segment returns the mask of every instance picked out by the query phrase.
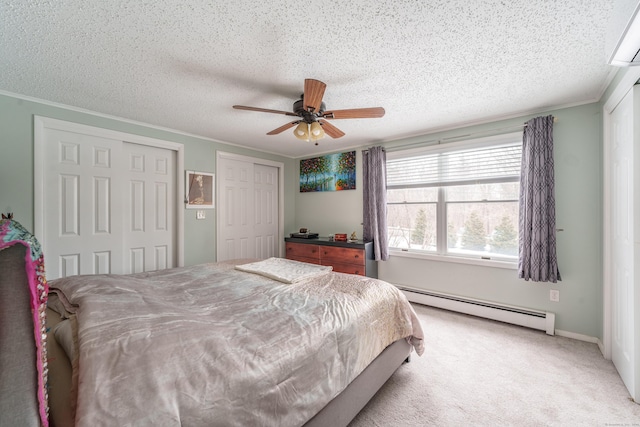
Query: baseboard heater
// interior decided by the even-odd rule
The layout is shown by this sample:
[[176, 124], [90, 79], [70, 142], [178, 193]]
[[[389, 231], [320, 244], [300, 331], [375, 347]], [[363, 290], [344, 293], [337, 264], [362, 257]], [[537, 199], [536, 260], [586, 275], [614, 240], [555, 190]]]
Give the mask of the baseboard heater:
[[531, 328], [544, 331], [550, 335], [555, 335], [555, 313], [548, 312], [501, 304], [441, 293], [398, 286], [398, 287], [407, 297], [409, 301], [444, 309], [504, 322]]

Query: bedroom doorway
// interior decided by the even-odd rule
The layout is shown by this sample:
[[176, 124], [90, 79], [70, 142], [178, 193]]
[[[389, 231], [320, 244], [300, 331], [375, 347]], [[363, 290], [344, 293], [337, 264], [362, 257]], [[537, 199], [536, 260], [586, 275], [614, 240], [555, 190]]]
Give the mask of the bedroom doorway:
[[217, 198], [216, 205], [218, 210], [217, 227], [217, 261], [244, 258], [264, 258], [280, 256], [283, 237], [281, 233], [282, 227], [282, 184], [283, 164], [266, 160], [222, 152], [217, 152]]
[[35, 232], [43, 247], [48, 279], [83, 274], [123, 274], [157, 270], [182, 265], [183, 213], [178, 191], [183, 187], [182, 145], [48, 118], [36, 117], [34, 138]]

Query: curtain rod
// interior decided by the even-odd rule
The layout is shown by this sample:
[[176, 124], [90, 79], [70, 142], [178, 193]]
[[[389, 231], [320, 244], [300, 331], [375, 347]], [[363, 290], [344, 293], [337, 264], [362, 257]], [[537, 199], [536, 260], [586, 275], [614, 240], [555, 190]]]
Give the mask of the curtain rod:
[[[499, 135], [508, 131], [515, 131], [519, 129], [522, 129], [527, 126], [527, 122], [520, 125], [515, 125], [506, 127], [490, 129], [476, 132], [444, 138], [427, 140], [423, 141], [397, 145], [390, 147], [384, 147], [386, 151], [392, 152], [409, 148], [433, 145], [438, 145], [444, 143], [454, 142], [454, 140], [465, 139], [472, 137], [477, 137], [486, 134]], [[555, 124], [558, 120], [555, 116], [552, 120]], [[373, 147], [373, 145], [368, 147], [366, 148]]]
[[[553, 117], [553, 121], [555, 124], [558, 120], [556, 117]], [[527, 123], [524, 123], [523, 127], [526, 127], [527, 125]]]

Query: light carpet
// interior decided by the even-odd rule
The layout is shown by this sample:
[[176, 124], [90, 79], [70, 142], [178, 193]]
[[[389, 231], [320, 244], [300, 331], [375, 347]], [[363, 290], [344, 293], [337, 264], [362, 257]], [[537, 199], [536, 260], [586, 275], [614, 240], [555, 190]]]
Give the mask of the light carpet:
[[412, 353], [411, 363], [403, 364], [351, 423], [349, 427], [436, 426], [640, 426], [640, 406], [632, 401], [612, 362], [604, 359], [597, 345], [563, 337], [547, 335], [543, 332], [420, 305], [413, 304], [425, 331], [425, 353], [421, 358]]

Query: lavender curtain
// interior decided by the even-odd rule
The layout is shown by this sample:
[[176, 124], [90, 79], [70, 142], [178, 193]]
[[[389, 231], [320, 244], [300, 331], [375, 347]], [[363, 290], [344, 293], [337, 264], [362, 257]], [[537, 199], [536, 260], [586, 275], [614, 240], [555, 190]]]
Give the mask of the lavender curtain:
[[386, 153], [382, 147], [374, 147], [362, 151], [363, 165], [363, 229], [364, 239], [373, 241], [375, 258], [376, 261], [385, 260], [389, 259], [388, 250], [386, 203]]
[[553, 134], [553, 115], [543, 117], [539, 117], [529, 120], [524, 127], [520, 186], [519, 221], [519, 259], [518, 270], [519, 278], [540, 282], [557, 282], [561, 279], [557, 264], [554, 183]]

